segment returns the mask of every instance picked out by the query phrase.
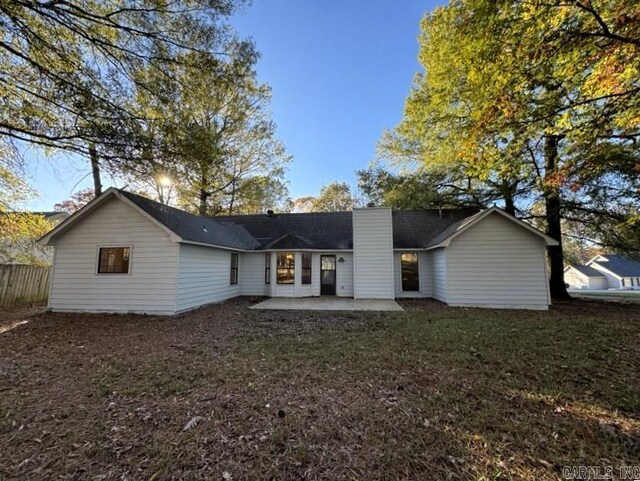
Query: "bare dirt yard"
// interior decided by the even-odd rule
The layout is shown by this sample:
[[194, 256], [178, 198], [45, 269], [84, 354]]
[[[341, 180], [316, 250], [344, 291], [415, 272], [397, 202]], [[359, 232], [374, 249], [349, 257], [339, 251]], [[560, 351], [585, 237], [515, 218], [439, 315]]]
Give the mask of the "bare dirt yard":
[[137, 480], [299, 480], [563, 479], [563, 466], [610, 466], [615, 477], [622, 466], [640, 465], [640, 306], [580, 300], [554, 306], [550, 312], [505, 311], [449, 308], [432, 301], [404, 301], [405, 313], [263, 312], [247, 309], [252, 300], [238, 299], [173, 318], [45, 313], [33, 308], [0, 315], [0, 479]]

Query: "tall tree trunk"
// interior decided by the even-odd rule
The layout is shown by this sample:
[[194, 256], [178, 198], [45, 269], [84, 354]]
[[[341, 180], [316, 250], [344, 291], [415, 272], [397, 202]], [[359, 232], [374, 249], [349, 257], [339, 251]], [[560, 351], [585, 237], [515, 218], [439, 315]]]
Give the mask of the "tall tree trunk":
[[235, 180], [232, 184], [231, 189], [231, 194], [228, 211], [228, 214], [232, 216], [234, 208], [236, 193], [236, 184]]
[[202, 216], [206, 216], [208, 212], [207, 205], [208, 198], [211, 194], [207, 191], [208, 181], [208, 177], [206, 171], [206, 167], [201, 165], [200, 173], [199, 194], [199, 206], [198, 213]]
[[505, 204], [505, 211], [509, 214], [515, 217], [516, 212], [515, 208], [514, 193], [515, 189], [514, 186], [505, 181], [503, 182], [501, 190]]
[[558, 159], [558, 145], [560, 138], [555, 135], [547, 135], [545, 138], [544, 150], [545, 170], [545, 184], [543, 190], [543, 194], [545, 202], [547, 226], [547, 234], [554, 239], [558, 241], [558, 246], [548, 246], [548, 255], [550, 267], [550, 292], [552, 297], [558, 299], [570, 299], [564, 280], [564, 266], [562, 246], [561, 209], [560, 188], [557, 184], [557, 180], [552, 178], [556, 172]]
[[199, 201], [199, 215], [204, 216], [208, 215], [207, 214], [207, 200], [209, 196], [208, 192], [204, 189], [200, 189]]
[[99, 159], [95, 144], [90, 142], [89, 146], [89, 150], [90, 162], [92, 171], [94, 187], [94, 193], [96, 197], [100, 196], [102, 193], [102, 187], [100, 171]]

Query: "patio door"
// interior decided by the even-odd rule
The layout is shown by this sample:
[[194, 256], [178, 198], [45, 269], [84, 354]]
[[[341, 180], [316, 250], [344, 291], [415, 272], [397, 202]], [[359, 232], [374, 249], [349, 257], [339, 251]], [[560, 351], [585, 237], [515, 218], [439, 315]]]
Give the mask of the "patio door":
[[320, 271], [321, 281], [321, 287], [320, 291], [321, 295], [336, 295], [336, 255], [322, 255], [320, 259], [321, 265]]

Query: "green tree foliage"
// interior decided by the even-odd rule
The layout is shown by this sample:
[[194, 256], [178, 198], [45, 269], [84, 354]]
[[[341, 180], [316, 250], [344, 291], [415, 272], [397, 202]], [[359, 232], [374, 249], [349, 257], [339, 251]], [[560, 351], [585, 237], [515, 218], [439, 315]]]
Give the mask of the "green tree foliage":
[[232, 36], [221, 20], [232, 13], [238, 1], [228, 0], [127, 0], [105, 1], [99, 0], [65, 1], [0, 0], [0, 96], [4, 99], [0, 113], [0, 136], [24, 141], [41, 146], [75, 152], [88, 156], [91, 146], [95, 147], [102, 158], [116, 158], [136, 137], [129, 134], [139, 120], [138, 113], [129, 109], [125, 103], [135, 87], [147, 88], [136, 73], [150, 69], [167, 76], [182, 54], [194, 52], [214, 60], [224, 61], [227, 53], [218, 49]]
[[[0, 116], [0, 137], [38, 145], [49, 151], [63, 150], [78, 153], [90, 160], [96, 196], [102, 192], [101, 171], [124, 178], [132, 187], [155, 193], [162, 202], [172, 201], [175, 193], [180, 204], [202, 213], [233, 212], [273, 200], [273, 193], [279, 191], [286, 197], [283, 165], [287, 159], [282, 146], [272, 138], [275, 127], [268, 117], [269, 87], [256, 81], [253, 68], [258, 56], [251, 41], [240, 41], [225, 21], [245, 0], [133, 0], [65, 2], [61, 1], [42, 2], [0, 0], [0, 93], [4, 100]], [[173, 179], [172, 188], [159, 182], [166, 177]], [[265, 194], [266, 200], [248, 197]]]
[[343, 182], [333, 181], [322, 188], [318, 196], [308, 196], [294, 200], [295, 210], [299, 211], [318, 212], [330, 212], [349, 211], [356, 207], [357, 202], [351, 191], [349, 184]]
[[24, 180], [24, 172], [22, 163], [15, 148], [8, 144], [0, 144], [0, 264], [7, 263], [16, 263], [37, 264], [42, 263], [44, 249], [37, 244], [36, 240], [53, 227], [42, 215], [21, 211], [23, 205], [37, 193]]
[[128, 173], [139, 179], [168, 176], [176, 187], [178, 205], [203, 215], [245, 212], [257, 209], [262, 210], [265, 204], [277, 204], [287, 196], [284, 168], [290, 159], [281, 143], [275, 137], [275, 125], [270, 116], [269, 107], [271, 92], [268, 86], [258, 82], [253, 67], [257, 59], [255, 52], [240, 45], [230, 50], [228, 62], [221, 64], [196, 54], [191, 54], [174, 68], [170, 77], [157, 75], [152, 71], [141, 72], [153, 89], [140, 89], [136, 98], [137, 106], [148, 120], [141, 123], [140, 137], [146, 140], [137, 156], [140, 160], [128, 165]]
[[379, 165], [374, 165], [369, 168], [357, 171], [359, 189], [363, 194], [367, 203], [399, 209], [417, 209], [471, 207], [484, 208], [491, 204], [496, 198], [496, 193], [488, 189], [486, 185], [471, 178], [457, 178], [448, 173], [425, 170], [410, 173], [404, 172], [395, 174]]
[[[429, 171], [462, 173], [501, 193], [506, 209], [526, 214], [526, 207], [541, 199], [546, 231], [555, 238], [562, 240], [562, 218], [585, 223], [599, 241], [606, 241], [611, 229], [604, 233], [597, 227], [613, 223], [624, 241], [632, 240], [625, 229], [637, 214], [639, 165], [635, 140], [639, 135], [640, 101], [639, 9], [634, 3], [621, 1], [595, 2], [456, 0], [425, 17], [422, 23], [420, 59], [425, 71], [418, 76], [406, 104], [404, 119], [394, 131], [387, 134], [381, 143], [384, 154], [393, 160], [418, 163]], [[556, 297], [565, 297], [562, 248], [549, 248], [552, 292]]]
[[284, 170], [275, 168], [269, 175], [254, 175], [238, 182], [236, 187], [229, 196], [229, 201], [223, 212], [234, 214], [250, 214], [263, 213], [269, 210], [284, 212], [288, 210], [288, 206], [290, 201], [288, 197], [288, 186], [284, 178]]
[[24, 176], [24, 171], [22, 163], [17, 151], [14, 146], [6, 142], [0, 141], [0, 212], [12, 211], [16, 204], [21, 203], [34, 193], [28, 184], [23, 180]]
[[53, 224], [44, 218], [42, 214], [26, 212], [0, 212], [0, 264], [24, 264], [47, 265], [47, 248], [38, 244], [37, 240], [46, 233], [53, 228]]

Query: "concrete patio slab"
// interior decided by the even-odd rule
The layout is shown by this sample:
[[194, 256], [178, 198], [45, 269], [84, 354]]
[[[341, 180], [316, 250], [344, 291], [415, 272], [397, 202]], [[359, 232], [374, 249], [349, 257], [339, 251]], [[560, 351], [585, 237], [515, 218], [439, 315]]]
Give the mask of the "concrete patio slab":
[[250, 307], [252, 309], [287, 310], [352, 311], [405, 311], [398, 303], [393, 300], [386, 300], [374, 299], [370, 300], [332, 297], [322, 297], [318, 298], [272, 298]]

